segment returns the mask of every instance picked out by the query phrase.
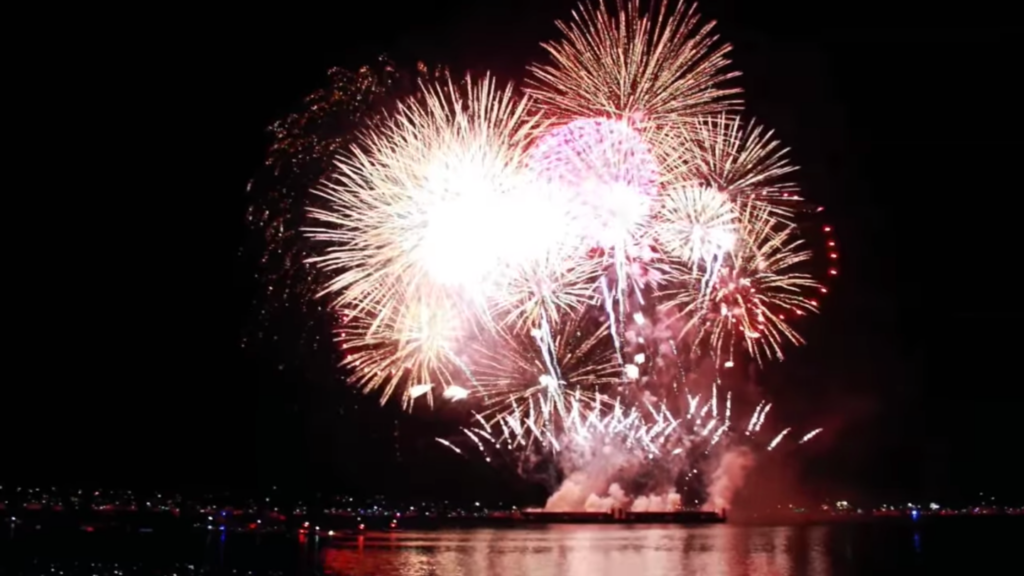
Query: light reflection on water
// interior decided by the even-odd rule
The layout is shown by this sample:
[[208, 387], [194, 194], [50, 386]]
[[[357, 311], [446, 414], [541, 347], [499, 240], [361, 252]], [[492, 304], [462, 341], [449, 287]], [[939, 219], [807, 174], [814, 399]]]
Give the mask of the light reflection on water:
[[801, 574], [812, 576], [832, 576], [825, 543], [827, 527], [743, 527], [719, 526], [689, 528], [672, 526], [660, 527], [561, 526], [534, 530], [478, 530], [459, 532], [415, 532], [363, 537], [350, 542], [335, 543], [321, 552], [325, 573], [340, 576], [480, 576], [650, 576], [696, 574], [711, 576]]
[[9, 534], [0, 531], [0, 573], [33, 576], [130, 576], [137, 573], [152, 576], [306, 576], [326, 574], [337, 576], [540, 576], [783, 575], [830, 576], [894, 574], [1001, 574], [1020, 561], [1019, 544], [1024, 518], [954, 519], [923, 523], [881, 522], [791, 526], [569, 526], [383, 533], [330, 538], [172, 531], [143, 534], [119, 531], [99, 533], [22, 530]]

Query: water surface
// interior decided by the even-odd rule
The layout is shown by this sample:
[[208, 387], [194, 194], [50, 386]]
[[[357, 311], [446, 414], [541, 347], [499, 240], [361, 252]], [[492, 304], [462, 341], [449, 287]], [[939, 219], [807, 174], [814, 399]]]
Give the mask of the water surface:
[[794, 526], [567, 526], [384, 533], [342, 538], [298, 538], [281, 535], [211, 534], [90, 534], [56, 535], [39, 532], [16, 532], [0, 537], [0, 574], [104, 574], [209, 574], [383, 576], [593, 576], [741, 575], [954, 574], [997, 574], [1014, 572], [1020, 564], [1019, 546], [1024, 522], [1016, 518], [971, 520], [945, 519], [923, 523], [895, 522]]

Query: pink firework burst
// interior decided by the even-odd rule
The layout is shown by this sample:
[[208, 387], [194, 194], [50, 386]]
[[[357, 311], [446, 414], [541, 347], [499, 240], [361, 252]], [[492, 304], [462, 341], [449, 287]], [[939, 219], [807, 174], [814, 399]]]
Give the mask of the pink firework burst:
[[658, 167], [651, 150], [641, 135], [624, 120], [593, 118], [576, 120], [551, 130], [538, 139], [529, 152], [529, 165], [534, 175], [543, 182], [572, 195], [574, 205], [579, 211], [578, 223], [586, 240], [600, 247], [629, 249], [650, 212], [658, 190]]

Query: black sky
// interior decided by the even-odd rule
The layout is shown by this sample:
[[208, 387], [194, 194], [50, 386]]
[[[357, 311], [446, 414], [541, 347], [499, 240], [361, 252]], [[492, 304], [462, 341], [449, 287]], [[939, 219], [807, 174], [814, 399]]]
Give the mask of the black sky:
[[[115, 80], [130, 87], [111, 94], [121, 137], [82, 152], [91, 164], [95, 200], [82, 205], [73, 242], [48, 285], [79, 285], [46, 293], [38, 319], [24, 324], [4, 390], [3, 476], [48, 482], [253, 487], [272, 482], [330, 486], [401, 486], [408, 472], [370, 451], [337, 412], [361, 403], [361, 417], [382, 422], [366, 403], [308, 376], [290, 352], [255, 360], [238, 353], [240, 295], [250, 271], [237, 269], [246, 186], [269, 144], [263, 128], [324, 82], [329, 66], [358, 66], [386, 52], [401, 63], [422, 59], [518, 79], [525, 64], [542, 55], [538, 42], [555, 36], [554, 18], [568, 16], [572, 3], [495, 1], [349, 7], [253, 11], [170, 40], [162, 57], [177, 62], [158, 75], [134, 63], [115, 66]], [[827, 450], [809, 453], [798, 463], [812, 481], [871, 495], [939, 498], [1024, 485], [1018, 464], [1020, 400], [1017, 230], [1021, 126], [1015, 70], [1019, 68], [1011, 17], [993, 1], [957, 6], [958, 13], [930, 3], [813, 3], [717, 1], [701, 3], [702, 14], [718, 20], [721, 36], [733, 44], [748, 110], [790, 146], [805, 196], [825, 205], [842, 247], [842, 277], [820, 316], [805, 328], [810, 344], [760, 378], [784, 417], [809, 428], [824, 424]], [[368, 437], [390, 429], [371, 423], [362, 428]]]

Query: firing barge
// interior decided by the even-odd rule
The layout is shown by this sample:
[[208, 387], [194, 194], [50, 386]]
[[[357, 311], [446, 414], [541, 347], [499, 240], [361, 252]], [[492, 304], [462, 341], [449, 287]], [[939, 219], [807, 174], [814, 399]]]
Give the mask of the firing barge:
[[621, 509], [617, 509], [610, 512], [570, 512], [524, 511], [518, 512], [515, 516], [516, 520], [529, 523], [564, 524], [674, 524], [696, 524], [725, 523], [727, 514], [724, 510], [720, 512], [689, 510], [681, 510], [665, 512], [637, 512]]

